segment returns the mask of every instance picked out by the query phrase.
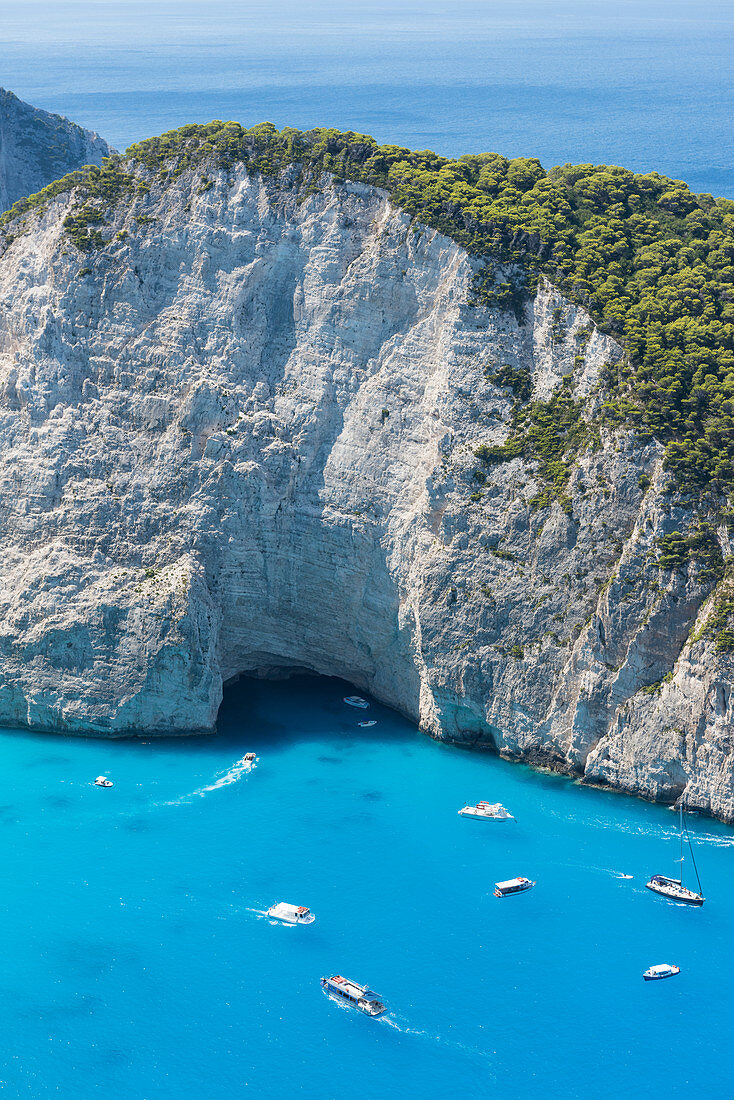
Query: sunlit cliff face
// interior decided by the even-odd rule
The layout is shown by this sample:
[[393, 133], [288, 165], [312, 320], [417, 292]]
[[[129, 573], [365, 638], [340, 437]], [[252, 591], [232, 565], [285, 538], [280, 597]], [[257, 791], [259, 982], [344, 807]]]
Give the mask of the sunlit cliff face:
[[270, 674], [297, 667], [342, 676], [414, 718], [435, 736], [488, 743], [503, 752], [667, 800], [681, 794], [723, 816], [734, 817], [727, 658], [713, 654], [707, 641], [687, 642], [710, 591], [694, 577], [661, 576], [653, 551], [658, 537], [682, 522], [664, 487], [658, 449], [608, 435], [577, 460], [567, 489], [572, 508], [533, 506], [535, 466], [519, 459], [488, 467], [473, 454], [477, 445], [506, 439], [513, 393], [489, 380], [506, 363], [531, 373], [535, 398], [547, 400], [565, 375], [590, 413], [599, 402], [599, 369], [621, 351], [597, 330], [579, 343], [590, 317], [543, 283], [524, 317], [471, 304], [471, 280], [477, 265], [459, 246], [393, 208], [380, 190], [325, 180], [317, 193], [299, 192], [287, 177], [266, 182], [239, 170], [202, 179], [186, 172], [163, 192], [156, 183], [134, 210], [110, 211], [106, 246], [80, 255], [63, 230], [69, 199], [60, 197], [8, 246], [0, 261], [0, 723], [79, 732], [182, 732], [214, 728], [223, 682], [242, 673]]

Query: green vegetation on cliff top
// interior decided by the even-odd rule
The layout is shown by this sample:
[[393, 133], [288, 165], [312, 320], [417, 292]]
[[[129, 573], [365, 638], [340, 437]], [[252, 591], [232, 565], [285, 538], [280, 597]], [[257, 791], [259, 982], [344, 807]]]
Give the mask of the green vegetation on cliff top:
[[[602, 414], [613, 424], [632, 426], [645, 438], [656, 437], [666, 444], [666, 463], [684, 493], [717, 495], [734, 492], [734, 202], [691, 193], [686, 184], [652, 173], [641, 176], [616, 166], [568, 165], [545, 171], [537, 160], [486, 153], [451, 160], [435, 154], [379, 145], [369, 136], [321, 129], [306, 133], [265, 124], [246, 130], [234, 122], [191, 125], [132, 146], [125, 156], [150, 171], [165, 185], [191, 167], [229, 168], [240, 162], [267, 176], [292, 163], [300, 167], [295, 183], [317, 188], [321, 171], [385, 188], [395, 203], [422, 222], [441, 231], [487, 262], [476, 288], [477, 299], [520, 309], [543, 273], [570, 299], [586, 307], [600, 326], [624, 346], [628, 359], [608, 372], [609, 397]], [[75, 244], [86, 250], [104, 247], [102, 205], [145, 186], [128, 160], [111, 159], [101, 169], [85, 168], [17, 205], [0, 219], [0, 228], [71, 187], [78, 186], [81, 207], [65, 221]], [[560, 487], [566, 470], [549, 466], [549, 479]], [[563, 462], [563, 452], [554, 460], [551, 445], [545, 463]], [[546, 441], [555, 429], [549, 424], [542, 426]]]

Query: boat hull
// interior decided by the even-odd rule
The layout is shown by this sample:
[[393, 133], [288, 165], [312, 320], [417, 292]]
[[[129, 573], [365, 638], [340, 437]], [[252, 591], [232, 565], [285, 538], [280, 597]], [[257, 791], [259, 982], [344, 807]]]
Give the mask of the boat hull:
[[671, 977], [676, 976], [680, 973], [680, 967], [674, 967], [668, 971], [661, 973], [656, 973], [644, 972], [643, 977], [644, 981], [658, 981], [667, 979]]
[[668, 888], [663, 884], [648, 882], [646, 888], [668, 900], [699, 907], [703, 905], [705, 898], [702, 896], [691, 891], [678, 891]]
[[504, 821], [514, 820], [511, 814], [494, 814], [477, 812], [474, 808], [464, 808], [458, 811], [459, 816], [481, 820]]
[[340, 1003], [344, 1003], [370, 1017], [375, 1018], [384, 1015], [387, 1011], [387, 1006], [378, 1001], [364, 1001], [355, 996], [349, 995], [331, 984], [328, 979], [321, 978], [321, 983], [322, 987], [327, 994]]

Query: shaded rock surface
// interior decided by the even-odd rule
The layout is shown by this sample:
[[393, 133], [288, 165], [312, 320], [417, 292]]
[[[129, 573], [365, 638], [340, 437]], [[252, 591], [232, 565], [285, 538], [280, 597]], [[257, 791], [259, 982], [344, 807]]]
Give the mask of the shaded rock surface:
[[622, 351], [580, 310], [543, 282], [524, 316], [472, 304], [472, 279], [480, 263], [440, 233], [415, 224], [374, 188], [328, 180], [306, 192], [287, 174], [269, 181], [239, 168], [200, 179], [186, 172], [164, 189], [151, 177], [148, 190], [109, 214], [105, 248], [80, 256], [62, 230], [70, 199], [60, 196], [7, 247], [0, 261], [0, 722], [84, 732], [175, 731], [213, 728], [224, 682], [243, 673], [272, 675], [294, 667], [341, 676], [408, 715], [436, 737], [478, 744], [652, 798], [677, 799], [734, 820], [730, 657], [716, 652], [705, 630], [714, 582], [695, 563], [667, 572], [658, 565], [658, 538], [691, 525], [691, 516], [669, 491], [659, 446], [609, 432], [576, 460], [567, 489], [570, 506], [533, 507], [538, 468], [524, 459], [482, 468], [474, 448], [507, 439], [513, 394], [491, 378], [505, 364], [531, 373], [537, 399], [547, 400], [566, 377], [591, 416], [600, 403], [600, 371]]
[[87, 164], [100, 165], [103, 157], [109, 156], [112, 150], [102, 138], [61, 116], [35, 108], [17, 98], [13, 93], [0, 88], [0, 213], [8, 209], [19, 199], [35, 193], [62, 176]]

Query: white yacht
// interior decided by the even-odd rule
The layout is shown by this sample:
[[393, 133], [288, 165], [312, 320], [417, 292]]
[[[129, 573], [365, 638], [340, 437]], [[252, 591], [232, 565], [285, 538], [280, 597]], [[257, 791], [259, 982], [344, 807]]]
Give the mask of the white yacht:
[[339, 975], [321, 979], [321, 984], [325, 991], [351, 1004], [363, 1012], [373, 1017], [379, 1016], [387, 1011], [386, 1007], [379, 999], [378, 995], [367, 987], [356, 983]]
[[103, 787], [108, 788], [113, 786], [113, 784], [105, 775], [101, 775], [95, 778], [94, 785], [99, 787]]
[[646, 885], [648, 889], [676, 902], [681, 902], [697, 906], [702, 906], [705, 900], [703, 895], [690, 839], [686, 829], [686, 835], [698, 886], [698, 892], [683, 885], [684, 840], [683, 835], [684, 831], [683, 808], [681, 801], [679, 808], [680, 812], [679, 826], [680, 844], [680, 856], [676, 861], [680, 866], [680, 878], [673, 878], [662, 875], [653, 875]]
[[500, 803], [491, 804], [485, 801], [481, 801], [474, 805], [467, 805], [458, 811], [459, 815], [463, 816], [495, 820], [515, 820], [506, 808]]
[[526, 891], [534, 887], [536, 883], [524, 877], [516, 877], [516, 878], [495, 883], [494, 895], [497, 897], [503, 897]]
[[268, 917], [290, 924], [309, 924], [315, 922], [315, 917], [307, 907], [303, 906], [296, 906], [285, 903], [277, 903], [270, 908], [267, 912]]
[[649, 968], [642, 974], [645, 981], [659, 980], [680, 974], [680, 967], [672, 964], [663, 963], [665, 964], [657, 964]]
[[357, 696], [349, 696], [342, 699], [344, 703], [352, 707], [359, 709], [367, 709], [369, 705], [368, 701], [361, 697]]

